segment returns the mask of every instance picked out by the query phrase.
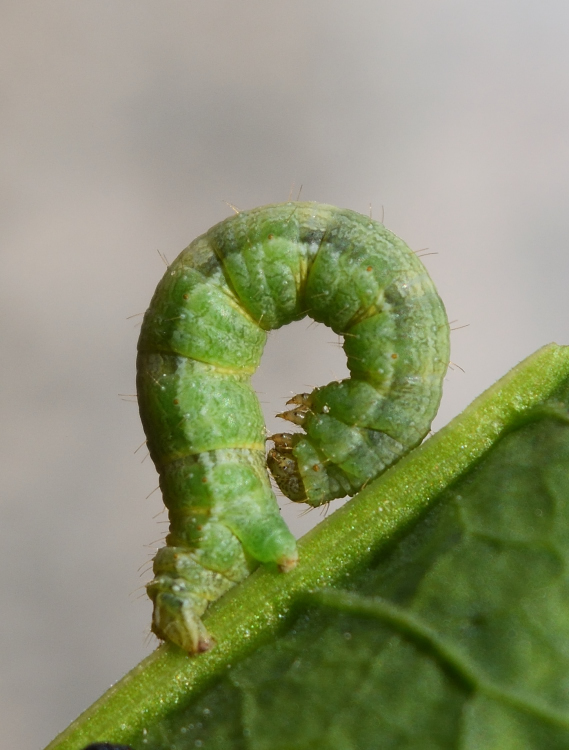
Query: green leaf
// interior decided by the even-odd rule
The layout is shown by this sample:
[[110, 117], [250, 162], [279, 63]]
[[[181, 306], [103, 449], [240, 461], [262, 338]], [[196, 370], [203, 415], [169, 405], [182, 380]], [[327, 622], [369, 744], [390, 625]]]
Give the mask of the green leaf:
[[217, 646], [209, 653], [190, 658], [173, 646], [161, 646], [86, 712], [49, 746], [49, 750], [77, 750], [93, 740], [129, 743], [137, 750], [171, 748], [337, 748], [477, 748], [569, 748], [569, 583], [566, 560], [569, 555], [569, 348], [550, 345], [529, 358], [473, 403], [462, 415], [301, 540], [301, 565], [287, 576], [264, 568], [218, 602], [207, 619], [208, 629], [216, 636]]

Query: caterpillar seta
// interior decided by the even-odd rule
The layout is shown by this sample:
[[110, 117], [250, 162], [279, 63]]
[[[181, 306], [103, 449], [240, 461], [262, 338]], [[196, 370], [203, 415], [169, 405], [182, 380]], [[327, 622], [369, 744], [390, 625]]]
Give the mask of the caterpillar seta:
[[[267, 465], [282, 492], [293, 501], [319, 506], [335, 498], [353, 494], [423, 440], [437, 411], [449, 358], [449, 327], [444, 307], [422, 263], [404, 242], [378, 222], [353, 211], [311, 202], [287, 202], [244, 211], [220, 223], [192, 242], [171, 264], [160, 282], [144, 318], [138, 344], [137, 371], [138, 402], [149, 451], [157, 469], [170, 523], [166, 544], [154, 557], [154, 578], [146, 588], [154, 604], [152, 631], [191, 653], [208, 650], [213, 644], [201, 618], [209, 604], [247, 576], [260, 563], [271, 563], [288, 572], [298, 561], [296, 541], [282, 519], [267, 475]], [[259, 363], [268, 332], [308, 315], [343, 337], [350, 377], [293, 397], [290, 410], [279, 416], [301, 427], [302, 432], [273, 435], [273, 447], [266, 456], [264, 419], [250, 380]]]

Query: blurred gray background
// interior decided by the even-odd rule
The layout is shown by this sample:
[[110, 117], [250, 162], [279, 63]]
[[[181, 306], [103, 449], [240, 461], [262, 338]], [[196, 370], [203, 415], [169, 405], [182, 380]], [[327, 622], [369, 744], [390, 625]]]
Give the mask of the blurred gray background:
[[[450, 370], [436, 427], [444, 424], [511, 367], [546, 342], [568, 343], [567, 296], [569, 225], [569, 4], [560, 1], [458, 0], [203, 0], [4, 0], [1, 30], [2, 125], [1, 319], [0, 714], [3, 747], [40, 748], [157, 644], [148, 634], [150, 607], [140, 586], [150, 578], [144, 567], [166, 531], [162, 506], [151, 462], [135, 449], [144, 441], [134, 397], [134, 370], [139, 320], [165, 267], [156, 250], [171, 260], [196, 236], [232, 213], [225, 200], [243, 209], [296, 197], [302, 184], [301, 197], [372, 213], [416, 249], [430, 248], [425, 262], [457, 327], [470, 324], [452, 334], [452, 359], [466, 371]], [[268, 416], [281, 409], [289, 394], [345, 374], [344, 358], [329, 330], [303, 322], [272, 335], [256, 382]], [[299, 535], [321, 516], [316, 511], [300, 519], [301, 507], [286, 505], [283, 513]]]

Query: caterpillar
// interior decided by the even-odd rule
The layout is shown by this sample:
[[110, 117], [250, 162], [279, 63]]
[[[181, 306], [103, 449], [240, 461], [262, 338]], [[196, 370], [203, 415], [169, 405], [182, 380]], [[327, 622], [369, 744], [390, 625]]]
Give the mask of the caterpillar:
[[[298, 561], [296, 541], [281, 517], [267, 473], [267, 464], [279, 488], [289, 499], [316, 507], [337, 498], [352, 495], [423, 440], [437, 411], [449, 356], [449, 328], [444, 306], [422, 263], [406, 244], [381, 224], [351, 210], [310, 202], [287, 202], [244, 211], [216, 225], [181, 252], [160, 281], [143, 320], [138, 346], [137, 390], [140, 413], [150, 455], [156, 466], [170, 524], [166, 543], [153, 560], [154, 579], [146, 587], [153, 604], [152, 630], [159, 638], [173, 642], [191, 654], [208, 650], [214, 644], [201, 619], [208, 605], [251, 573], [259, 563], [271, 563], [288, 572]], [[250, 380], [259, 363], [268, 332], [308, 315], [343, 337], [350, 377], [293, 397], [290, 410], [278, 415], [302, 428], [302, 432], [272, 435], [273, 447], [266, 457], [264, 419]]]

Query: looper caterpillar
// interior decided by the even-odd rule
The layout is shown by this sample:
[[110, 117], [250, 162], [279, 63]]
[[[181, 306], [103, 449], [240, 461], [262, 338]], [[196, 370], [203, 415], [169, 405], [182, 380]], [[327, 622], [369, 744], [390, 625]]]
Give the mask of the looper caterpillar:
[[[316, 506], [355, 492], [425, 438], [438, 407], [449, 356], [449, 328], [444, 307], [423, 265], [404, 242], [377, 222], [353, 211], [316, 203], [290, 202], [247, 210], [219, 223], [189, 245], [168, 268], [145, 315], [138, 344], [137, 388], [140, 413], [150, 453], [159, 473], [164, 502], [169, 511], [170, 533], [154, 561], [154, 578], [146, 588], [154, 604], [152, 632], [190, 652], [206, 651], [213, 644], [200, 618], [210, 603], [244, 578], [261, 562], [277, 564], [284, 572], [297, 565], [296, 541], [282, 520], [267, 474], [267, 464], [282, 492], [292, 500]], [[259, 364], [267, 332], [308, 315], [343, 336], [351, 377], [292, 398], [293, 409], [279, 416], [304, 428], [302, 433], [273, 435], [274, 446], [266, 459], [263, 416], [249, 379]]]

